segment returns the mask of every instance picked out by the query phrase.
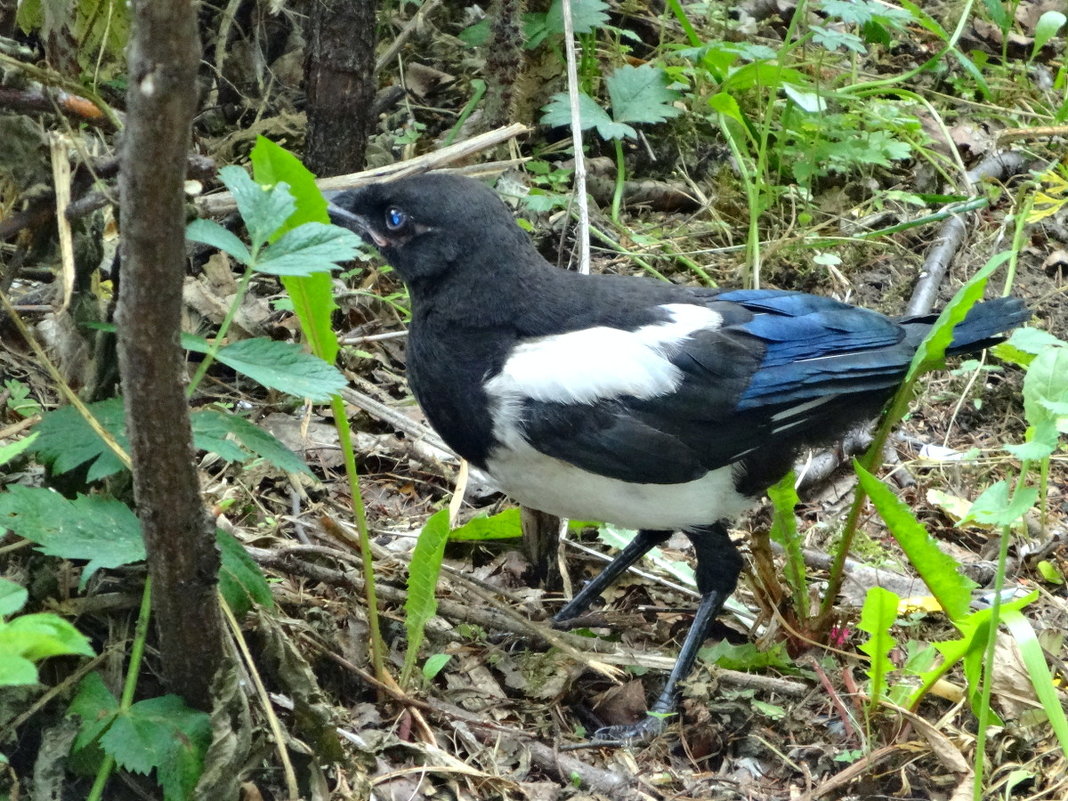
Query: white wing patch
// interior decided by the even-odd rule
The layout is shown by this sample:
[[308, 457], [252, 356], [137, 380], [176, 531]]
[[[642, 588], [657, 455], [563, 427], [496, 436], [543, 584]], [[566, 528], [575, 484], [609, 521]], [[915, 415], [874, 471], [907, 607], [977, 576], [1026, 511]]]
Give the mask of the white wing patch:
[[691, 304], [668, 304], [661, 307], [672, 317], [669, 321], [641, 327], [633, 331], [601, 326], [525, 341], [515, 349], [499, 373], [487, 382], [486, 389], [491, 398], [503, 403], [527, 398], [544, 402], [591, 404], [601, 400], [629, 396], [645, 400], [674, 392], [681, 382], [683, 373], [668, 359], [684, 341], [700, 330], [714, 330], [722, 324], [721, 315], [709, 309]]

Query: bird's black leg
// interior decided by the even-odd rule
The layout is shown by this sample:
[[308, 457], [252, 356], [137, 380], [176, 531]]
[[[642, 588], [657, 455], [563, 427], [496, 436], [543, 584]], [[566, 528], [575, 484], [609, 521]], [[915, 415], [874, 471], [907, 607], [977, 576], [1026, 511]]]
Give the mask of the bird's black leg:
[[650, 530], [639, 530], [631, 542], [595, 577], [576, 594], [573, 599], [557, 612], [552, 619], [553, 624], [563, 623], [586, 612], [595, 599], [625, 571], [653, 548], [667, 540], [672, 531]]
[[649, 710], [646, 718], [634, 724], [611, 726], [596, 730], [594, 740], [615, 744], [635, 743], [650, 738], [663, 730], [670, 714], [674, 712], [678, 700], [679, 682], [688, 677], [696, 660], [698, 652], [708, 635], [717, 614], [735, 588], [742, 565], [742, 558], [730, 539], [725, 525], [719, 523], [686, 532], [694, 546], [696, 554], [696, 580], [701, 597], [693, 621], [681, 647], [677, 660], [660, 694]]

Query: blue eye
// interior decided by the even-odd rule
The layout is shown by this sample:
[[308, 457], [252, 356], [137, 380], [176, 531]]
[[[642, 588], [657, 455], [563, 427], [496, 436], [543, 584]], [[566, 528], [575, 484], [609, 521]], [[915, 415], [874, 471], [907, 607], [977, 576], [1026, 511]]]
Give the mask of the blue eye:
[[386, 228], [392, 231], [398, 230], [405, 226], [408, 220], [408, 215], [402, 209], [395, 207], [391, 207], [387, 209], [385, 216], [385, 222]]

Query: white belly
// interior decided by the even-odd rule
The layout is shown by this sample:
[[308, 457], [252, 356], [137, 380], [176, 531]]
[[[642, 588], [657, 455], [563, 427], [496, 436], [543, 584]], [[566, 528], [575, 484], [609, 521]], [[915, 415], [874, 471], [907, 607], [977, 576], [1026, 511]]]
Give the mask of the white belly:
[[508, 447], [498, 447], [487, 461], [487, 472], [503, 492], [522, 504], [545, 512], [573, 519], [602, 521], [633, 529], [676, 530], [714, 523], [721, 519], [735, 517], [750, 507], [756, 499], [744, 497], [735, 490], [730, 466], [719, 468], [698, 479], [683, 484], [635, 484], [590, 473], [563, 461], [540, 453], [526, 443], [513, 441]]

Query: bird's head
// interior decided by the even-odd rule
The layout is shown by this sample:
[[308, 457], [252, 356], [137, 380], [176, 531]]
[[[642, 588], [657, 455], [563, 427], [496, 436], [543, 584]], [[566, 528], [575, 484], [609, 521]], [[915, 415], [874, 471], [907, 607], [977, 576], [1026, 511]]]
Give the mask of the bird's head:
[[332, 222], [355, 232], [374, 245], [409, 285], [426, 280], [434, 280], [464, 267], [479, 268], [479, 262], [493, 250], [508, 242], [521, 241], [529, 248], [529, 241], [515, 223], [509, 210], [491, 189], [473, 179], [444, 173], [431, 173], [380, 183], [339, 193], [330, 198], [328, 209]]

